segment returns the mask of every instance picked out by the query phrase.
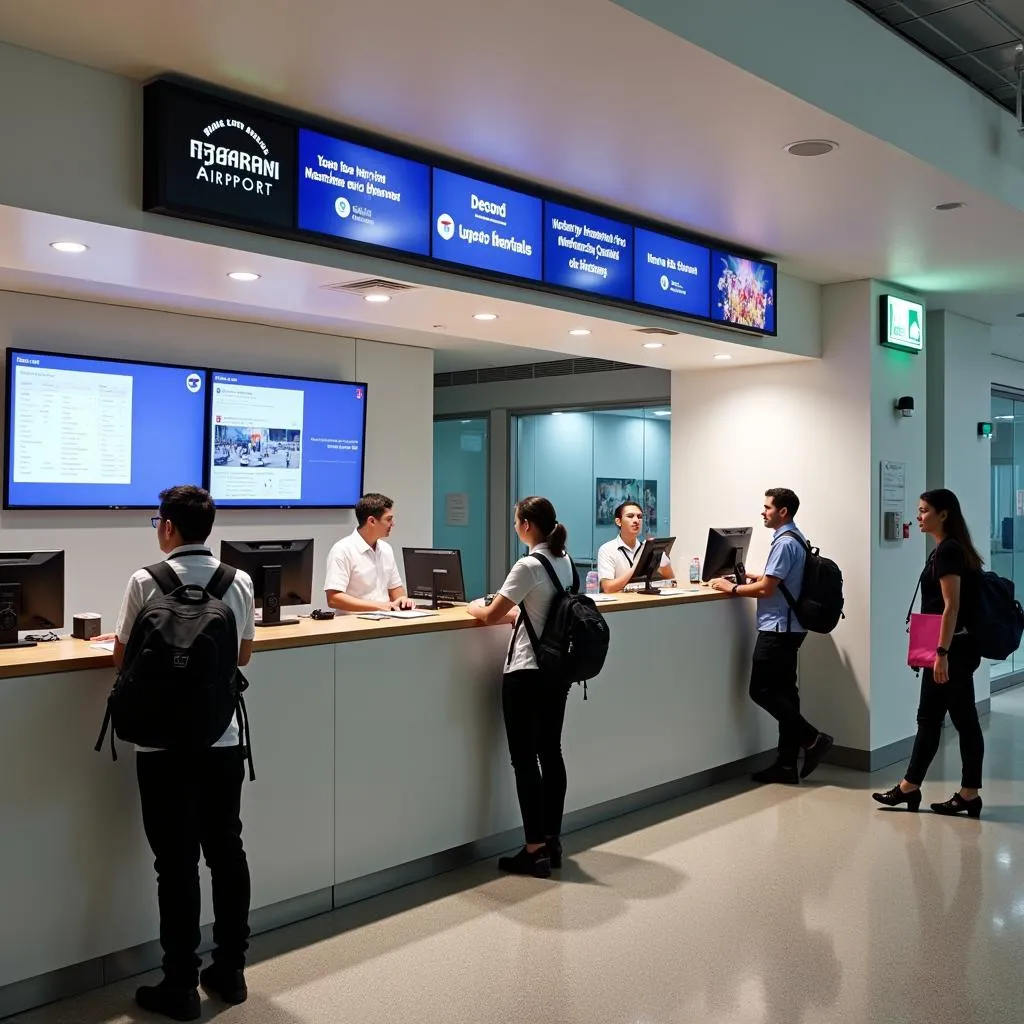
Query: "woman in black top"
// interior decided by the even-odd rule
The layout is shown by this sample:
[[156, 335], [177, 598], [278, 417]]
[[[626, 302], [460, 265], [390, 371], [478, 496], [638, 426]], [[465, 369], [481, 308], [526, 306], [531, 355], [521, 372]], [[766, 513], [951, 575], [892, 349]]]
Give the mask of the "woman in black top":
[[942, 726], [947, 710], [959, 736], [962, 765], [962, 786], [949, 800], [931, 805], [934, 812], [945, 814], [965, 813], [977, 819], [982, 810], [981, 783], [984, 742], [976, 708], [973, 675], [981, 661], [977, 645], [968, 628], [977, 600], [982, 560], [973, 545], [956, 494], [944, 488], [922, 493], [917, 514], [920, 531], [931, 535], [937, 543], [921, 576], [921, 613], [943, 615], [934, 667], [923, 670], [916, 739], [908, 768], [903, 780], [887, 792], [873, 794], [874, 800], [892, 807], [903, 803], [916, 812], [921, 804], [920, 786], [940, 744]]
[[981, 816], [981, 764], [986, 750], [974, 697], [974, 675], [982, 661], [977, 644], [968, 629], [977, 602], [982, 559], [973, 545], [961, 505], [952, 491], [943, 487], [923, 493], [918, 509], [918, 525], [937, 542], [921, 576], [921, 612], [943, 616], [934, 666], [922, 672], [921, 702], [918, 708], [918, 730], [904, 778], [885, 793], [872, 794], [875, 800], [892, 808], [903, 803], [913, 812], [921, 806], [921, 784], [939, 748], [946, 711], [957, 731], [964, 767], [961, 787], [950, 799], [931, 806], [938, 814], [958, 814], [966, 811], [972, 819]]

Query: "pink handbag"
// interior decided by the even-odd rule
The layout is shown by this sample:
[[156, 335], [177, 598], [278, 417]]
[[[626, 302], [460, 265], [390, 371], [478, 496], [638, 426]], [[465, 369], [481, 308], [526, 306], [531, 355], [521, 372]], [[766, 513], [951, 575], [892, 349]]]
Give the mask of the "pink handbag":
[[913, 668], [933, 668], [937, 656], [936, 649], [939, 644], [942, 616], [937, 614], [912, 613], [910, 617], [909, 630], [908, 665]]

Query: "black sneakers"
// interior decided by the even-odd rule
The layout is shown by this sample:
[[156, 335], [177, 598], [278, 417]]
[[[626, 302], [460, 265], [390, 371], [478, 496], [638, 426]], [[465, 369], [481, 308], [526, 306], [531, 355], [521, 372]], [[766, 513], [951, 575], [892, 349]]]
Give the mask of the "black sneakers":
[[165, 980], [155, 986], [140, 986], [135, 993], [135, 1001], [142, 1009], [180, 1021], [193, 1021], [199, 1019], [201, 1014], [199, 993], [196, 988], [185, 988], [172, 985]]
[[217, 997], [226, 1004], [237, 1005], [245, 1002], [247, 998], [247, 987], [243, 970], [225, 969], [215, 963], [202, 971], [199, 978], [200, 984], [206, 992]]

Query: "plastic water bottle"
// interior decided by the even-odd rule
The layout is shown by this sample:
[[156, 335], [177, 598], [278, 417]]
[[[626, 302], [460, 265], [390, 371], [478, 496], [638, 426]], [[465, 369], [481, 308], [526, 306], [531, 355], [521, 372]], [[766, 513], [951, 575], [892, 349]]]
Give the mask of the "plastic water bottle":
[[598, 571], [592, 570], [587, 573], [585, 581], [585, 593], [589, 595], [598, 594], [600, 590], [599, 583]]
[[699, 583], [701, 574], [700, 560], [699, 556], [695, 556], [690, 560], [689, 575], [689, 580], [691, 584]]

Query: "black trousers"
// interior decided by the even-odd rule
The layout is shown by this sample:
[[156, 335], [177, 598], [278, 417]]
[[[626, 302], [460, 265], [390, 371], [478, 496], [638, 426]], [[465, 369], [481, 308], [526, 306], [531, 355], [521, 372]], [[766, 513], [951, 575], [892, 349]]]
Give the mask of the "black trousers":
[[795, 767], [800, 748], [809, 746], [815, 742], [819, 731], [800, 714], [800, 699], [797, 681], [798, 652], [804, 641], [806, 633], [758, 632], [753, 657], [749, 693], [752, 700], [779, 722], [778, 764]]
[[561, 748], [561, 738], [569, 685], [555, 683], [538, 670], [524, 670], [504, 674], [502, 689], [502, 705], [507, 738], [527, 843], [538, 843], [560, 834], [567, 784], [567, 775]]
[[200, 962], [196, 952], [200, 942], [200, 889], [198, 867], [201, 849], [211, 873], [215, 923], [213, 961], [227, 969], [243, 969], [249, 934], [250, 875], [241, 837], [240, 803], [244, 768], [242, 747], [224, 747], [191, 754], [167, 751], [137, 753], [136, 761], [144, 829], [155, 858], [164, 975], [171, 984], [196, 987]]
[[981, 788], [984, 751], [984, 739], [976, 708], [973, 676], [980, 664], [980, 654], [966, 638], [956, 637], [951, 645], [949, 657], [949, 681], [944, 684], [935, 683], [932, 669], [923, 669], [920, 699], [917, 717], [918, 728], [910, 761], [905, 777], [908, 782], [921, 786], [940, 745], [943, 724], [947, 710], [958, 733], [962, 763], [962, 788], [971, 789]]

